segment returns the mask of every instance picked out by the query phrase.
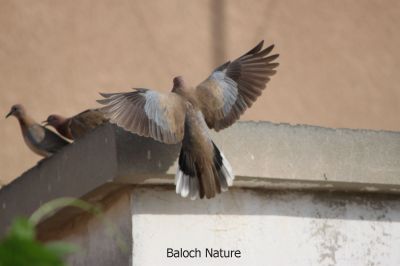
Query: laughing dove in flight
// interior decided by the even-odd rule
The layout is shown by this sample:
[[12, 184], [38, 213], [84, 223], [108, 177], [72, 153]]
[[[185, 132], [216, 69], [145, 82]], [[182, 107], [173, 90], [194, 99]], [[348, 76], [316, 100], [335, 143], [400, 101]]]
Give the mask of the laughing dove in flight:
[[45, 125], [50, 125], [54, 127], [61, 135], [67, 138], [72, 140], [80, 138], [100, 125], [108, 121], [105, 117], [103, 113], [97, 109], [88, 109], [74, 116], [68, 118], [58, 115], [53, 114], [48, 117], [46, 121], [44, 121]]
[[28, 147], [35, 153], [39, 155], [44, 157], [48, 157], [58, 151], [65, 146], [69, 144], [68, 142], [55, 133], [48, 129], [35, 122], [27, 113], [24, 107], [20, 103], [12, 106], [10, 111], [5, 117], [14, 116], [18, 119], [21, 129], [24, 140]]
[[182, 143], [175, 180], [177, 193], [183, 197], [198, 198], [211, 198], [222, 191], [226, 191], [233, 183], [234, 177], [230, 164], [211, 139], [208, 132], [208, 128], [218, 131], [232, 125], [256, 100], [260, 96], [271, 76], [276, 73], [275, 69], [279, 64], [273, 61], [279, 56], [278, 54], [270, 55], [273, 45], [263, 49], [263, 41], [245, 54], [233, 61], [229, 61], [218, 67], [212, 72], [210, 76], [196, 87], [187, 86], [181, 76], [174, 78], [172, 92], [165, 94], [148, 89], [140, 88], [132, 92], [103, 94], [104, 99], [97, 101], [106, 106], [102, 109], [111, 122], [129, 131], [167, 144]]

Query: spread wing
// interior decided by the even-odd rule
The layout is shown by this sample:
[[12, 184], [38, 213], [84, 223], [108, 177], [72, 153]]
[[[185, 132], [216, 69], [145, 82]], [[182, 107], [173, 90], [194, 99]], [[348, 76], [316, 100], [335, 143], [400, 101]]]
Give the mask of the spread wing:
[[277, 72], [274, 69], [280, 64], [273, 61], [279, 56], [278, 54], [270, 55], [273, 49], [273, 45], [263, 49], [263, 40], [258, 45], [248, 52], [232, 62], [228, 62], [215, 69], [211, 75], [204, 81], [196, 87], [195, 94], [198, 100], [200, 108], [204, 115], [206, 121], [209, 128], [213, 128], [218, 131], [232, 125], [256, 100], [261, 94], [271, 76]]
[[142, 136], [154, 138], [154, 139], [168, 144], [179, 143], [183, 138], [184, 124], [186, 109], [186, 101], [178, 95], [174, 93], [163, 94], [149, 89], [136, 89], [136, 91], [125, 93], [100, 94], [105, 98], [97, 101], [105, 106], [101, 110], [110, 121], [127, 130]]
[[69, 125], [71, 133], [74, 139], [82, 137], [84, 135], [100, 125], [108, 121], [108, 120], [100, 110], [96, 109], [88, 109], [74, 116], [70, 119], [70, 123]]

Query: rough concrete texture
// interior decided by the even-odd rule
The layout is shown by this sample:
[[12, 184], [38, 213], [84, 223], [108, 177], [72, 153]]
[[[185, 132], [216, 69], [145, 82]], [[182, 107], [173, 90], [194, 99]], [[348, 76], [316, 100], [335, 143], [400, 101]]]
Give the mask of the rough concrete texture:
[[12, 219], [18, 216], [25, 216], [29, 215], [43, 203], [55, 198], [64, 197], [75, 197], [79, 198], [111, 181], [116, 172], [115, 144], [113, 131], [113, 127], [103, 127], [86, 137], [77, 141], [73, 144], [66, 147], [61, 151], [53, 156], [40, 162], [11, 183], [0, 190], [1, 207], [0, 214], [0, 232], [3, 233], [6, 228], [10, 223]]
[[[51, 113], [73, 115], [94, 105], [100, 91], [107, 92], [129, 90], [133, 87], [147, 87], [166, 91], [171, 88], [173, 76], [183, 75], [190, 84], [196, 84], [203, 80], [213, 68], [247, 50], [261, 39], [276, 44], [276, 51], [281, 54], [278, 74], [273, 78], [266, 91], [244, 115], [244, 119], [255, 119], [283, 122], [311, 124], [332, 127], [365, 128], [392, 130], [400, 130], [399, 114], [400, 110], [399, 70], [400, 62], [400, 37], [398, 30], [400, 23], [400, 1], [392, 0], [371, 1], [269, 0], [248, 1], [244, 0], [155, 0], [151, 1], [129, 0], [56, 1], [52, 0], [0, 0], [0, 115], [5, 115], [12, 104], [23, 103], [38, 121], [42, 121]], [[24, 145], [16, 121], [0, 119], [0, 182], [7, 183], [17, 176], [39, 159]]]
[[[213, 134], [214, 139], [232, 165], [237, 177], [234, 185], [244, 187], [261, 187], [295, 189], [362, 191], [371, 191], [385, 193], [400, 193], [400, 133], [394, 132], [340, 129], [331, 129], [308, 126], [293, 126], [281, 124], [242, 122], [217, 134]], [[67, 147], [54, 156], [43, 161], [10, 184], [0, 190], [0, 232], [4, 232], [13, 217], [20, 215], [29, 215], [43, 203], [52, 199], [65, 196], [82, 197], [87, 196], [94, 201], [101, 199], [108, 193], [124, 185], [151, 184], [156, 185], [173, 183], [179, 146], [162, 144], [151, 139], [137, 136], [111, 125], [104, 125], [86, 137]], [[67, 218], [61, 215], [56, 225]]]
[[[192, 201], [179, 199], [172, 190], [158, 189], [134, 189], [132, 201], [133, 247], [133, 265], [149, 266], [156, 265], [280, 265], [284, 266], [299, 265], [319, 265], [323, 266], [342, 265], [356, 266], [375, 265], [396, 266], [400, 264], [400, 254], [398, 250], [400, 243], [400, 201], [398, 197], [366, 194], [359, 195], [338, 193], [300, 193], [276, 191], [234, 189], [213, 200], [207, 201]], [[242, 258], [214, 259], [205, 257], [205, 248], [241, 250]], [[202, 258], [167, 258], [167, 248], [200, 249], [202, 253]]]
[[238, 181], [242, 180], [241, 176], [246, 177], [262, 177], [277, 181], [286, 179], [293, 181], [319, 181], [317, 186], [326, 185], [339, 186], [343, 183], [354, 184], [365, 190], [379, 190], [379, 184], [394, 185], [393, 187], [388, 186], [387, 190], [398, 191], [400, 172], [400, 132], [392, 132], [364, 130], [334, 129], [302, 125], [292, 126], [286, 124], [281, 124], [244, 122], [213, 135], [216, 142], [226, 154], [228, 159], [234, 167], [234, 172], [239, 176]]
[[[81, 248], [74, 256], [70, 256], [66, 261], [67, 265], [80, 266], [96, 265], [97, 266], [124, 265], [132, 265], [131, 261], [132, 257], [131, 251], [132, 249], [132, 228], [130, 208], [130, 195], [126, 193], [120, 193], [119, 197], [108, 203], [108, 207], [103, 212], [101, 216], [95, 218], [82, 215], [69, 221], [62, 229], [57, 231], [58, 235], [54, 235], [49, 239], [60, 239], [77, 245]], [[46, 230], [39, 230], [42, 237], [46, 234]]]

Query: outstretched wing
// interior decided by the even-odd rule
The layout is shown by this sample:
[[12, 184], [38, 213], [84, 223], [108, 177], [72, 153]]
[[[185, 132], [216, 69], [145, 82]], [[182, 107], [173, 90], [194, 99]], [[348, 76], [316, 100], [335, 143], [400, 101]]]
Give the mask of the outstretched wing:
[[165, 94], [147, 89], [137, 89], [132, 92], [122, 93], [100, 94], [105, 98], [97, 101], [105, 106], [101, 110], [110, 121], [127, 130], [142, 136], [149, 137], [164, 143], [171, 144], [178, 143], [183, 139], [185, 114], [186, 110], [186, 102], [178, 95], [174, 93]]
[[195, 94], [206, 121], [209, 128], [213, 128], [218, 131], [232, 125], [256, 100], [261, 94], [271, 76], [277, 72], [274, 69], [280, 64], [273, 61], [279, 56], [278, 54], [270, 55], [274, 45], [272, 45], [262, 50], [263, 45], [263, 41], [248, 52], [232, 62], [228, 62], [215, 69], [211, 75], [204, 81], [196, 87]]

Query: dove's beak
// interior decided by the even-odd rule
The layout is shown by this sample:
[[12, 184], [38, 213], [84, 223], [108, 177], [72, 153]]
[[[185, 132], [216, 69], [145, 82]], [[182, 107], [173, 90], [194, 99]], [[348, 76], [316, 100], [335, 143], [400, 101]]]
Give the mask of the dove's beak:
[[11, 109], [10, 112], [4, 117], [7, 118], [13, 114], [13, 111]]
[[48, 126], [49, 124], [47, 120], [45, 120], [40, 123], [44, 126]]

